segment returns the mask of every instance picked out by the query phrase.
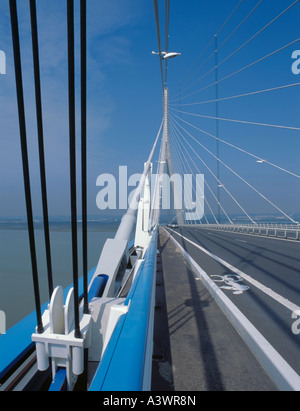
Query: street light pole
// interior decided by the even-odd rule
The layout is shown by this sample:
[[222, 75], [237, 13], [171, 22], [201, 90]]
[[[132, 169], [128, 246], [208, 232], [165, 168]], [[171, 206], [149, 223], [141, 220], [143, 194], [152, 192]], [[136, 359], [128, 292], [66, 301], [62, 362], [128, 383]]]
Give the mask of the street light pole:
[[219, 139], [219, 119], [218, 121], [219, 115], [219, 94], [218, 81], [219, 77], [218, 68], [218, 37], [219, 36], [215, 35], [215, 88], [216, 110], [216, 138], [217, 136], [216, 145], [217, 169], [217, 176], [218, 184], [217, 189], [218, 211], [218, 223], [220, 223], [220, 183], [220, 163], [219, 158], [220, 154]]

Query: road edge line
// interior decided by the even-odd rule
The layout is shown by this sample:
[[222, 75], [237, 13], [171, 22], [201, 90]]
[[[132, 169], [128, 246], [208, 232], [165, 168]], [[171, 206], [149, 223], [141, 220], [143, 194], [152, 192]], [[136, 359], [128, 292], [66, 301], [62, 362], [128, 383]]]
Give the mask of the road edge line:
[[169, 237], [180, 251], [199, 277], [222, 311], [231, 323], [247, 345], [258, 361], [275, 384], [280, 391], [300, 391], [300, 377], [295, 371], [265, 338], [232, 302], [219, 288], [210, 278], [207, 273], [203, 270], [166, 229], [162, 227]]

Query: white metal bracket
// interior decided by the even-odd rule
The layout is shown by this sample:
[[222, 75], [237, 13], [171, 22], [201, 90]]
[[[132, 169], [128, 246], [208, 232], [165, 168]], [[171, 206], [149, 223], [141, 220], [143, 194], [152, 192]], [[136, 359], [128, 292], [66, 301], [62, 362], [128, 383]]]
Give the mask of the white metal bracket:
[[42, 319], [45, 331], [41, 334], [35, 333], [32, 336], [32, 341], [36, 343], [37, 360], [38, 368], [41, 372], [47, 370], [49, 366], [49, 359], [51, 360], [52, 372], [52, 377], [54, 378], [58, 368], [66, 368], [67, 382], [68, 390], [73, 390], [78, 377], [84, 370], [84, 349], [91, 345], [91, 315], [83, 313], [83, 310], [80, 306], [80, 324], [81, 338], [75, 338], [74, 323], [74, 289], [72, 288], [68, 294], [65, 305], [63, 297], [63, 287], [57, 287], [54, 291], [48, 308], [44, 313]]

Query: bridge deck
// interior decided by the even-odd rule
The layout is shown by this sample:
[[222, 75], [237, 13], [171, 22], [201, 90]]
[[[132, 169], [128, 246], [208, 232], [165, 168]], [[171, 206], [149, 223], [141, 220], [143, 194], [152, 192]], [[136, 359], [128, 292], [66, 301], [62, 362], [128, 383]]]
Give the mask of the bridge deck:
[[202, 283], [198, 280], [180, 252], [170, 240], [164, 231], [160, 228], [159, 239], [159, 246], [156, 305], [152, 386], [152, 390], [200, 391], [272, 391], [276, 388], [233, 327], [221, 311]]

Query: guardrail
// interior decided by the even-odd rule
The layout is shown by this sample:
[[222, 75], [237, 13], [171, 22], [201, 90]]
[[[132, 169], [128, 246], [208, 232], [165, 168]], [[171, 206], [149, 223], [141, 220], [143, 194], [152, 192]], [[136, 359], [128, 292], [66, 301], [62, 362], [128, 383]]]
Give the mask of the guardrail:
[[154, 233], [149, 247], [145, 255], [144, 260], [137, 275], [125, 302], [125, 306], [129, 306], [128, 312], [120, 317], [90, 387], [89, 391], [143, 391], [151, 389], [152, 356], [153, 348], [153, 339], [155, 292], [156, 266], [157, 234], [157, 228]]
[[252, 234], [264, 236], [281, 238], [286, 239], [300, 240], [300, 226], [295, 225], [281, 224], [269, 224], [242, 224], [238, 225], [234, 224], [219, 224], [199, 225], [198, 228], [205, 229], [214, 229], [234, 232], [238, 232], [246, 234]]

